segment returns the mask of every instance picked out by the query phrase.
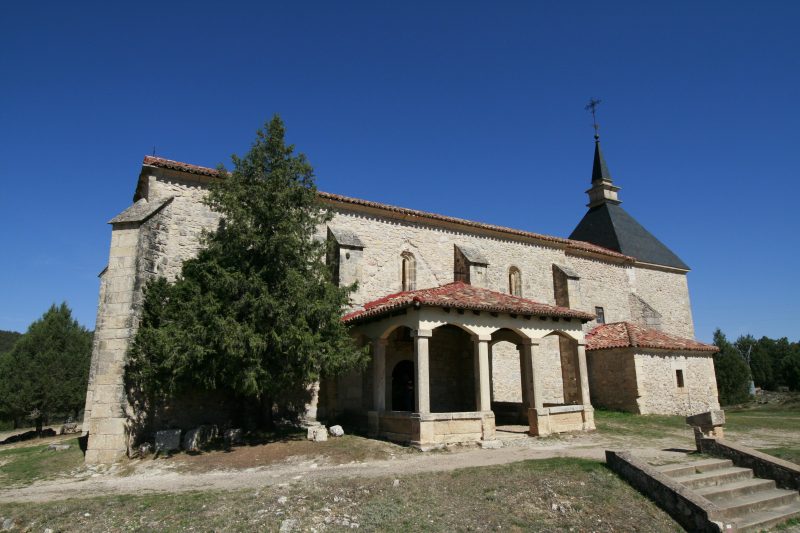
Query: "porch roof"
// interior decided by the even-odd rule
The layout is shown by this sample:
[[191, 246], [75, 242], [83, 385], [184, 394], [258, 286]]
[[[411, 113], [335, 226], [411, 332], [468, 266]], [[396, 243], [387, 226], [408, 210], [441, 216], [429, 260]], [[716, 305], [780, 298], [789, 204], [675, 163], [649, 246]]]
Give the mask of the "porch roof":
[[585, 322], [596, 318], [593, 314], [567, 308], [540, 303], [535, 301], [478, 287], [461, 282], [454, 282], [439, 287], [395, 293], [368, 303], [360, 309], [345, 315], [342, 320], [349, 325], [363, 322], [384, 316], [405, 308], [423, 306], [526, 315], [566, 318], [576, 318]]
[[630, 347], [687, 351], [716, 352], [720, 350], [715, 346], [676, 336], [628, 322], [616, 322], [598, 326], [586, 335], [586, 350], [593, 350]]

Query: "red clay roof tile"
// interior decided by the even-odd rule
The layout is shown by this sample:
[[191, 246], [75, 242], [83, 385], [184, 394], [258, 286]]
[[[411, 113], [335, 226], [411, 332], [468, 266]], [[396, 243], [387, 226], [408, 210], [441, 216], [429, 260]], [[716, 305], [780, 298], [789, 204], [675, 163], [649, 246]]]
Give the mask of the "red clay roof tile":
[[353, 324], [384, 316], [398, 310], [416, 305], [447, 308], [537, 316], [575, 318], [585, 321], [595, 319], [592, 314], [563, 307], [553, 306], [536, 302], [531, 300], [477, 287], [461, 282], [454, 282], [439, 287], [395, 293], [368, 303], [361, 309], [345, 315], [342, 319], [346, 324]]
[[713, 352], [720, 351], [716, 346], [702, 343], [693, 340], [672, 335], [653, 329], [647, 328], [628, 322], [618, 322], [596, 326], [586, 337], [586, 350], [598, 350], [615, 348], [634, 347], [671, 350]]

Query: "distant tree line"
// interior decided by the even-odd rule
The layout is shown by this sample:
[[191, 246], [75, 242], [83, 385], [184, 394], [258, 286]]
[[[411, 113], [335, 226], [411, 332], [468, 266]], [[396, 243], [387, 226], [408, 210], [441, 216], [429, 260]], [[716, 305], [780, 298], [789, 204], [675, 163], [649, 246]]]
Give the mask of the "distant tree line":
[[13, 341], [0, 345], [0, 421], [1, 426], [16, 428], [33, 424], [40, 433], [43, 425], [54, 422], [56, 417], [65, 418], [70, 416], [76, 419], [84, 406], [92, 347], [92, 334], [75, 320], [66, 302], [58, 306], [54, 304], [41, 318], [32, 323], [24, 334], [14, 333], [0, 337], [3, 342]]
[[717, 384], [721, 403], [727, 405], [744, 402], [750, 399], [749, 383], [752, 378], [755, 386], [766, 390], [775, 391], [784, 387], [794, 391], [800, 391], [800, 342], [791, 342], [785, 337], [777, 340], [766, 337], [756, 338], [749, 334], [741, 336], [734, 342], [730, 342], [721, 330], [717, 329], [714, 333], [714, 344], [721, 349], [714, 357]]

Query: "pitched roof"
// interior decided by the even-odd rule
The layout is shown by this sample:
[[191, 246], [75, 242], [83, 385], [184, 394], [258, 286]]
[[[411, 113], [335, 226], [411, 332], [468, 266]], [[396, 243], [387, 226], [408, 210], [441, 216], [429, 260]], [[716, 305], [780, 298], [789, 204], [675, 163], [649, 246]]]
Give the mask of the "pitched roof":
[[627, 256], [631, 256], [642, 262], [689, 270], [689, 266], [639, 223], [619, 205], [611, 202], [605, 202], [589, 209], [580, 222], [570, 235], [570, 239], [590, 242], [596, 245], [616, 251]]
[[341, 319], [348, 324], [353, 324], [384, 316], [398, 310], [414, 306], [425, 306], [526, 315], [571, 318], [587, 321], [596, 318], [592, 314], [563, 307], [553, 306], [471, 285], [461, 282], [454, 282], [439, 287], [395, 293], [366, 304], [360, 309], [346, 315]]
[[628, 322], [618, 322], [596, 326], [586, 337], [586, 350], [598, 350], [616, 348], [634, 347], [671, 350], [709, 352], [716, 352], [720, 350], [715, 346], [672, 335], [656, 330], [647, 328]]
[[[341, 203], [376, 209], [400, 215], [406, 218], [417, 218], [449, 223], [492, 231], [520, 237], [555, 243], [563, 246], [569, 250], [585, 252], [611, 257], [625, 261], [632, 261], [634, 258], [589, 242], [584, 242], [520, 230], [422, 211], [330, 193], [318, 191], [319, 197], [324, 201], [335, 203]], [[153, 156], [144, 156], [143, 165], [180, 171], [205, 176], [220, 177], [218, 170]]]
[[129, 222], [141, 222], [149, 218], [164, 206], [172, 201], [174, 197], [169, 197], [159, 201], [148, 202], [144, 197], [137, 201], [132, 205], [109, 221], [108, 224], [115, 224]]

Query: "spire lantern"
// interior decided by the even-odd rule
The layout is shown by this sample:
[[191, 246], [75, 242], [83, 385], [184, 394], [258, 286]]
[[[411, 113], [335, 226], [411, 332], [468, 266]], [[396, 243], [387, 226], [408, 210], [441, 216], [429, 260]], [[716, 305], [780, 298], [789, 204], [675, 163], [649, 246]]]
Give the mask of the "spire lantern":
[[590, 208], [601, 205], [607, 202], [615, 204], [622, 203], [618, 198], [618, 192], [620, 188], [614, 185], [600, 146], [599, 126], [596, 120], [596, 110], [601, 101], [592, 97], [584, 109], [592, 113], [593, 121], [595, 147], [592, 174], [592, 187], [586, 191], [589, 196], [589, 204], [587, 204]]

